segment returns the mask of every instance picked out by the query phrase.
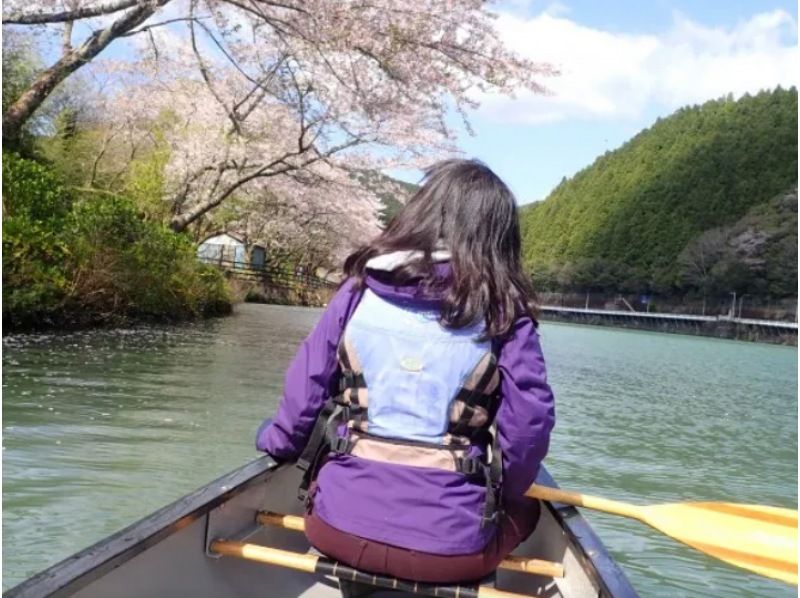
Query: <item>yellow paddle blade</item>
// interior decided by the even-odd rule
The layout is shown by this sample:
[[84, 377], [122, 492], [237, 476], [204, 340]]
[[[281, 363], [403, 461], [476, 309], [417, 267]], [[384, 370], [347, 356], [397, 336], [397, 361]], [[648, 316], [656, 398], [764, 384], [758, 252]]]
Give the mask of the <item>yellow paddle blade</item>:
[[733, 565], [792, 584], [798, 585], [798, 518], [796, 510], [758, 505], [706, 502], [669, 504], [640, 507], [642, 520], [677, 540]]

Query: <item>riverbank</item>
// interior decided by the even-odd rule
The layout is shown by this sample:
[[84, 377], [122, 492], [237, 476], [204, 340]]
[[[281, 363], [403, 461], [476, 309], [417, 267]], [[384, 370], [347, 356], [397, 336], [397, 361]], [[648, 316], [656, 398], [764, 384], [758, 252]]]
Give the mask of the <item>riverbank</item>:
[[797, 346], [798, 323], [723, 317], [659, 313], [631, 312], [611, 310], [568, 308], [553, 306], [541, 306], [541, 319], [562, 322], [645, 330], [651, 331], [694, 335], [745, 341]]
[[263, 272], [253, 271], [249, 273], [233, 270], [225, 270], [225, 276], [230, 294], [235, 303], [249, 303], [313, 307], [322, 307], [326, 306], [337, 289], [337, 285], [323, 279], [311, 276], [288, 275], [276, 276], [268, 271]]
[[[114, 308], [100, 309], [85, 305], [79, 296], [51, 305], [25, 310], [3, 310], [3, 335], [36, 332], [75, 332], [85, 330], [123, 328], [141, 325], [149, 326], [187, 323], [232, 315], [236, 306], [248, 303], [320, 308], [326, 306], [337, 289], [337, 285], [318, 277], [294, 275], [277, 276], [245, 270], [220, 269], [197, 261], [192, 252], [184, 256], [198, 271], [190, 273], [206, 284], [199, 297], [192, 297], [195, 301], [161, 310], [137, 310], [134, 304], [119, 301]], [[150, 292], [161, 292], [166, 289], [157, 287]], [[15, 288], [6, 286], [4, 290], [13, 293]]]

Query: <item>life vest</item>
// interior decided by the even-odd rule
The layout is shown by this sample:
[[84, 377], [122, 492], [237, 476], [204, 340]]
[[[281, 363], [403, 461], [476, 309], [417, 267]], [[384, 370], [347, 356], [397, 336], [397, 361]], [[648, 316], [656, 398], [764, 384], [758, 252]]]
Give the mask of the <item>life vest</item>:
[[499, 403], [499, 375], [496, 356], [491, 342], [480, 340], [483, 324], [451, 331], [438, 324], [439, 313], [412, 308], [384, 299], [367, 289], [343, 333], [337, 352], [340, 373], [338, 391], [323, 407], [304, 451], [296, 464], [305, 472], [298, 496], [303, 500], [325, 457], [331, 453], [345, 454], [381, 462], [454, 471], [486, 484], [486, 499], [482, 525], [496, 520], [502, 460], [491, 429]]

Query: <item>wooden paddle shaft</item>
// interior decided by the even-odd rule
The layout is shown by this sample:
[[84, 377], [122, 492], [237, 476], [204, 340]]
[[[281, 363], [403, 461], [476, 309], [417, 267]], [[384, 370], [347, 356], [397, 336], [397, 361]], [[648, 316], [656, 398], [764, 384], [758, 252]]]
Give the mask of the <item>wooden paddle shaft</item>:
[[299, 553], [253, 544], [220, 540], [212, 542], [210, 547], [212, 551], [223, 555], [236, 557], [284, 567], [311, 573], [315, 573], [317, 563], [320, 557], [316, 555]]
[[531, 498], [588, 508], [609, 513], [642, 520], [644, 515], [638, 506], [606, 499], [539, 485], [533, 483], [525, 495]]
[[216, 540], [211, 543], [210, 550], [219, 554], [267, 564], [275, 565], [296, 570], [324, 575], [331, 575], [340, 579], [368, 584], [379, 587], [396, 589], [422, 595], [459, 598], [530, 598], [522, 594], [512, 593], [485, 586], [466, 586], [417, 583], [381, 575], [371, 575], [316, 555], [299, 553], [253, 544], [222, 540]]
[[[509, 556], [500, 563], [499, 568], [531, 574], [560, 578], [564, 576], [564, 569], [562, 564], [554, 562], [515, 556]], [[257, 520], [260, 524], [297, 531], [304, 531], [305, 527], [303, 518], [295, 515], [286, 515], [268, 512], [258, 513]]]

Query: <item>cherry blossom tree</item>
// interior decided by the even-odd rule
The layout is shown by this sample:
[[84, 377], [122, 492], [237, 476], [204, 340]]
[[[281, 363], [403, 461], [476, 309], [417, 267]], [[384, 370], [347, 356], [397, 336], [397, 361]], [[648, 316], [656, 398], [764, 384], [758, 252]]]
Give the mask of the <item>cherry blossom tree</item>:
[[368, 223], [374, 228], [376, 206], [375, 195], [359, 185], [351, 175], [354, 168], [376, 167], [386, 161], [358, 149], [367, 140], [361, 136], [324, 141], [324, 114], [315, 108], [301, 106], [299, 121], [288, 105], [276, 98], [263, 97], [251, 104], [247, 103], [248, 88], [225, 67], [214, 72], [215, 85], [191, 76], [194, 57], [187, 54], [188, 64], [175, 52], [173, 58], [112, 65], [112, 69], [124, 85], [93, 111], [101, 116], [104, 142], [99, 147], [96, 170], [107, 169], [99, 178], [114, 181], [122, 145], [129, 147], [131, 159], [157, 137], [168, 153], [163, 200], [174, 230], [182, 230], [224, 202], [235, 200], [236, 211], [241, 214], [256, 211], [271, 215], [293, 213], [295, 222], [306, 222], [311, 216], [328, 219], [347, 214], [360, 234], [367, 234]]
[[[199, 226], [222, 205], [236, 206], [230, 224], [246, 230], [252, 241], [307, 257], [309, 264], [340, 253], [376, 232], [376, 192], [357, 184], [354, 173], [396, 166], [415, 166], [452, 151], [454, 135], [446, 117], [455, 110], [468, 126], [467, 113], [480, 92], [512, 93], [519, 88], [542, 92], [541, 77], [552, 74], [550, 66], [522, 60], [504, 48], [493, 27], [493, 18], [481, 0], [53, 0], [7, 0], [3, 8], [5, 25], [43, 28], [45, 34], [58, 34], [62, 54], [4, 113], [4, 138], [13, 137], [57, 84], [86, 64], [106, 89], [92, 111], [102, 122], [104, 142], [94, 161], [92, 184], [108, 156], [120, 154], [119, 143], [124, 140], [132, 160], [158, 134], [159, 142], [168, 148], [162, 201], [175, 231]], [[113, 42], [130, 44], [125, 60], [94, 60]], [[73, 47], [72, 38], [80, 23], [95, 28], [81, 44]]]
[[[339, 120], [340, 127], [358, 126], [362, 120], [391, 120], [391, 115], [418, 116], [412, 120], [442, 131], [448, 98], [459, 111], [472, 104], [468, 93], [474, 89], [508, 91], [521, 87], [542, 91], [535, 77], [551, 72], [548, 66], [525, 61], [506, 50], [497, 36], [483, 0], [5, 0], [3, 7], [3, 24], [39, 28], [60, 35], [61, 57], [40, 73], [28, 89], [7, 109], [3, 117], [4, 139], [14, 139], [23, 124], [62, 80], [100, 55], [114, 41], [129, 37], [143, 37], [153, 56], [162, 56], [176, 48], [156, 33], [187, 26], [191, 33], [180, 42], [194, 50], [200, 77], [212, 88], [220, 86], [213, 73], [216, 63], [226, 60], [251, 87], [248, 97], [236, 99], [250, 106], [267, 96], [284, 95], [299, 109], [312, 106], [322, 112], [306, 115], [305, 126], [313, 129], [320, 114]], [[88, 25], [92, 32], [77, 46], [72, 42], [79, 25]], [[245, 105], [226, 105], [234, 129]], [[400, 133], [399, 123], [387, 122], [386, 127]]]

